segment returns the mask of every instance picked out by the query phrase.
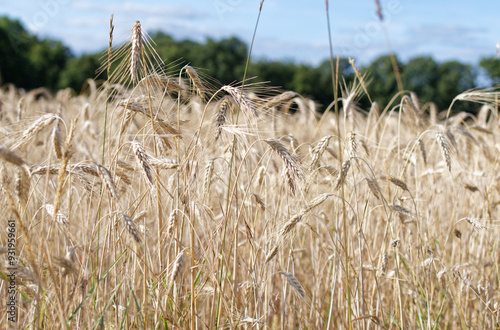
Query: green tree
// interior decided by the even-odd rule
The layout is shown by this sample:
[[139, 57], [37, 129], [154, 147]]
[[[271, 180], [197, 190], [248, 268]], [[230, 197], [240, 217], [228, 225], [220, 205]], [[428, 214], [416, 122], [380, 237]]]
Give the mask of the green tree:
[[[441, 63], [438, 68], [438, 79], [435, 85], [436, 92], [436, 96], [434, 101], [440, 109], [445, 109], [449, 107], [454, 97], [463, 92], [474, 87], [475, 72], [471, 66], [455, 61]], [[454, 109], [458, 111], [474, 111], [476, 110], [469, 107], [472, 105], [462, 102], [455, 104]]]
[[491, 80], [492, 85], [500, 84], [500, 59], [495, 57], [491, 57], [489, 58], [482, 58], [479, 64], [486, 72], [486, 73]]
[[245, 62], [247, 57], [248, 49], [245, 43], [239, 39], [235, 37], [228, 38], [217, 41], [209, 37], [204, 44], [188, 40], [176, 41], [170, 36], [162, 32], [157, 32], [152, 34], [152, 38], [156, 44], [155, 48], [160, 57], [165, 61], [167, 68], [176, 68], [188, 63], [192, 66], [200, 68], [209, 75], [220, 81], [222, 84], [228, 84], [236, 81], [240, 81], [243, 77]]
[[435, 101], [437, 95], [437, 91], [435, 87], [439, 78], [438, 73], [438, 69], [439, 65], [430, 57], [417, 57], [410, 60], [405, 66], [401, 76], [403, 84], [406, 90], [412, 91], [416, 93], [421, 101], [425, 103], [426, 102]]
[[245, 43], [233, 36], [232, 38], [216, 41], [212, 39], [208, 39], [202, 50], [198, 55], [199, 60], [203, 68], [207, 69], [207, 73], [213, 76], [224, 84], [228, 84], [237, 81], [241, 81], [243, 77], [246, 58], [247, 58], [248, 49]]
[[[68, 61], [66, 66], [60, 74], [58, 84], [58, 88], [64, 88], [69, 87], [73, 89], [78, 93], [80, 92], [83, 84], [88, 78], [96, 78], [96, 72], [101, 65], [100, 60], [100, 54], [84, 54], [77, 58], [73, 58]], [[105, 79], [106, 72], [104, 71], [100, 78]]]
[[71, 55], [70, 50], [60, 42], [46, 39], [35, 43], [30, 49], [28, 53], [28, 57], [33, 68], [34, 86], [29, 87], [39, 87], [44, 86], [53, 89], [58, 88], [59, 74], [65, 67], [67, 61]]
[[[368, 72], [368, 77], [371, 82], [368, 86], [368, 91], [372, 100], [378, 102], [383, 108], [387, 105], [396, 93], [398, 93], [398, 88], [391, 62], [390, 55], [383, 55], [374, 60], [367, 68], [363, 69], [363, 72]], [[398, 62], [398, 67], [403, 68], [402, 64]]]
[[257, 81], [268, 82], [270, 86], [276, 86], [288, 90], [292, 89], [292, 82], [295, 72], [295, 64], [288, 62], [271, 61], [265, 60], [261, 60], [251, 64], [249, 70], [249, 77], [256, 77]]
[[18, 20], [12, 20], [6, 17], [0, 17], [0, 83], [6, 83], [10, 82], [20, 87], [33, 85], [33, 80], [30, 74], [32, 68], [27, 55], [34, 38], [29, 35]]
[[203, 45], [190, 40], [175, 41], [171, 36], [164, 33], [164, 32], [159, 31], [152, 34], [152, 38], [155, 43], [155, 49], [165, 63], [168, 69], [169, 68], [177, 63], [179, 64], [187, 62], [194, 66], [200, 66], [200, 61], [199, 54]]
[[54, 89], [57, 87], [57, 83], [59, 79], [59, 74], [65, 66], [68, 59], [71, 55], [69, 49], [60, 42], [46, 39], [42, 40], [30, 35], [24, 28], [19, 21], [10, 19], [3, 16], [0, 20], [0, 74], [2, 83], [12, 82], [19, 87], [30, 89], [43, 86]]

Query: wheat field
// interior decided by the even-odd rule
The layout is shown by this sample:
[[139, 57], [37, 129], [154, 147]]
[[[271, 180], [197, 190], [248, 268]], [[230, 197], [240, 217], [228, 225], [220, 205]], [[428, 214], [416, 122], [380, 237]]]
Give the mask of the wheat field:
[[[406, 90], [384, 109], [373, 103], [371, 109], [361, 109], [356, 105], [363, 92], [363, 78], [345, 87], [326, 113], [318, 113], [314, 102], [294, 92], [250, 83], [219, 86], [201, 70], [187, 66], [166, 69], [154, 53], [154, 46], [136, 23], [130, 42], [111, 48], [103, 67], [111, 77], [106, 81], [89, 80], [81, 96], [65, 89], [52, 94], [43, 88], [27, 92], [8, 84], [1, 88], [0, 144], [2, 232], [0, 236], [1, 270], [0, 295], [8, 298], [7, 220], [15, 220], [16, 252], [17, 322], [7, 324], [13, 328], [72, 329], [214, 329], [236, 328], [253, 329], [459, 329], [499, 328], [499, 223], [500, 187], [498, 174], [500, 139], [497, 90], [468, 90], [454, 99], [483, 104], [477, 116], [419, 103], [418, 95]], [[0, 309], [2, 320], [9, 318], [4, 303]]]

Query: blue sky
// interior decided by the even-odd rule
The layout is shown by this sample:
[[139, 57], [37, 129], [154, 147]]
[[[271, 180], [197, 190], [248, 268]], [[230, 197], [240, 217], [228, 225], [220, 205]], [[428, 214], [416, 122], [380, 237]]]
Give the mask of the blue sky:
[[[373, 0], [330, 1], [330, 14], [334, 47], [334, 53], [355, 58], [357, 63], [366, 64], [380, 55], [388, 53], [387, 35], [394, 50], [403, 61], [416, 56], [429, 55], [440, 61], [457, 60], [473, 64], [477, 63], [481, 57], [495, 56], [495, 48], [500, 39], [500, 1], [402, 0], [381, 0], [385, 22], [381, 25], [376, 15], [376, 6]], [[179, 39], [188, 38], [202, 42], [207, 37], [218, 39], [235, 35], [246, 42], [250, 42], [257, 17], [260, 0], [187, 0], [183, 1], [163, 0], [108, 0], [33, 0], [7, 1], [3, 0], [0, 9], [0, 14], [19, 19], [31, 31], [42, 37], [49, 37], [61, 40], [77, 54], [102, 50], [107, 47], [110, 14], [114, 12], [115, 40], [125, 40], [135, 20], [140, 20], [145, 31], [149, 32], [161, 30]], [[253, 52], [254, 57], [317, 64], [329, 56], [328, 40], [324, 0], [265, 0]]]

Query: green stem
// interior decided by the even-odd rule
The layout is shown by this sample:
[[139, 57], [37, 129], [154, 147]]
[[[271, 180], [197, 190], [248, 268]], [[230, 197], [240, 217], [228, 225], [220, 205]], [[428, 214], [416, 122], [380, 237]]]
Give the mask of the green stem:
[[[232, 169], [234, 162], [235, 157], [236, 141], [236, 136], [234, 136], [233, 139], [231, 158], [229, 166], [228, 188], [226, 198], [225, 222], [221, 247], [220, 272], [219, 284], [220, 290], [217, 299], [217, 310], [215, 326], [217, 328], [220, 317], [221, 309], [220, 307], [222, 294], [224, 287], [224, 283], [225, 283], [223, 275], [224, 263], [224, 257], [225, 243], [227, 228], [227, 223], [230, 207], [230, 198], [232, 173]], [[262, 0], [260, 4], [259, 11], [253, 34], [246, 62], [241, 88], [241, 93], [240, 95], [243, 95], [243, 90], [245, 83], [249, 66], [250, 64], [251, 55], [259, 22], [264, 0]], [[239, 101], [238, 99], [238, 109], [236, 117], [236, 123], [239, 117], [241, 105], [241, 96]]]

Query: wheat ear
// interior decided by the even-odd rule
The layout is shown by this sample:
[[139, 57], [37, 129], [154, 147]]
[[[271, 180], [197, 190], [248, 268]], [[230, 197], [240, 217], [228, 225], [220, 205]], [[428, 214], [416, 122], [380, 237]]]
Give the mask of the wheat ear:
[[203, 186], [202, 194], [204, 199], [206, 198], [210, 189], [210, 186], [212, 182], [212, 178], [214, 169], [214, 159], [211, 159], [205, 167], [204, 173]]
[[365, 178], [365, 179], [367, 182], [369, 188], [373, 195], [378, 199], [380, 199], [380, 189], [376, 181], [372, 180], [368, 178]]
[[286, 168], [292, 176], [300, 179], [304, 179], [304, 176], [295, 159], [286, 147], [280, 142], [276, 140], [272, 139], [267, 139], [263, 141], [265, 141], [280, 157], [284, 163]]
[[26, 163], [23, 159], [14, 152], [4, 146], [0, 146], [0, 158], [7, 162], [8, 162], [17, 166], [21, 166]]
[[176, 257], [173, 263], [173, 265], [170, 276], [169, 283], [170, 283], [169, 286], [171, 287], [174, 281], [175, 281], [179, 274], [184, 262], [184, 250], [182, 250]]
[[131, 80], [134, 82], [138, 82], [138, 73], [140, 68], [141, 62], [140, 64], [141, 59], [142, 45], [142, 37], [141, 26], [140, 21], [137, 20], [134, 25], [132, 29], [132, 37], [131, 42], [132, 48], [131, 50], [130, 69]]
[[312, 156], [311, 167], [314, 168], [318, 168], [319, 166], [319, 161], [322, 155], [328, 146], [330, 140], [332, 136], [330, 135], [322, 138], [318, 143], [312, 150]]
[[63, 148], [63, 143], [61, 133], [56, 126], [55, 128], [54, 126], [52, 137], [53, 144], [55, 153], [57, 158], [60, 159], [62, 158]]
[[298, 280], [292, 273], [280, 271], [279, 273], [285, 276], [288, 282], [294, 289], [302, 298], [305, 298], [305, 291], [304, 289]]
[[252, 101], [242, 92], [241, 88], [234, 87], [232, 86], [226, 85], [221, 88], [221, 89], [227, 92], [232, 96], [235, 101], [239, 103], [243, 111], [251, 113], [253, 116], [258, 117], [258, 115], [254, 105]]
[[291, 91], [287, 91], [275, 96], [268, 101], [264, 104], [264, 107], [269, 108], [271, 108], [279, 105], [298, 95], [296, 92]]
[[406, 191], [409, 191], [407, 184], [403, 181], [394, 177], [390, 176], [392, 177], [389, 177], [389, 181], [393, 184], [397, 186]]
[[450, 150], [449, 145], [445, 137], [442, 133], [438, 132], [436, 132], [437, 140], [438, 143], [443, 157], [446, 162], [448, 168], [451, 173], [451, 163]]
[[117, 199], [118, 197], [116, 186], [114, 182], [114, 180], [109, 170], [107, 169], [103, 166], [99, 164], [96, 164], [97, 170], [98, 173], [101, 178], [101, 179], [105, 184], [108, 189], [110, 194], [113, 199]]
[[137, 161], [141, 168], [145, 178], [148, 183], [152, 188], [153, 186], [153, 179], [152, 170], [150, 165], [149, 158], [146, 153], [143, 147], [140, 143], [136, 141], [132, 141], [131, 144], [132, 142], [133, 151], [136, 157]]
[[26, 204], [28, 200], [30, 188], [30, 174], [28, 170], [27, 171], [26, 166], [19, 166], [17, 170], [16, 177], [16, 184], [15, 188], [17, 196], [18, 196], [19, 200]]
[[59, 223], [63, 225], [68, 225], [68, 220], [67, 216], [60, 211], [57, 212], [57, 216], [54, 215], [54, 211], [55, 211], [54, 205], [50, 204], [45, 204], [44, 206], [48, 214], [52, 217]]
[[35, 121], [24, 131], [20, 140], [16, 146], [17, 147], [21, 146], [22, 145], [28, 141], [34, 136], [51, 124], [59, 117], [53, 113], [49, 113], [42, 116]]
[[185, 67], [186, 71], [190, 77], [194, 85], [197, 89], [200, 96], [202, 99], [204, 96], [204, 87], [202, 82], [198, 74], [194, 68], [188, 65], [188, 66]]
[[342, 163], [341, 172], [340, 170], [338, 178], [337, 182], [335, 190], [336, 189], [337, 189], [344, 183], [351, 165], [350, 159], [347, 160]]
[[167, 226], [167, 236], [171, 237], [173, 235], [175, 228], [177, 220], [177, 211], [175, 210], [173, 210], [170, 214]]
[[54, 200], [54, 212], [53, 217], [56, 217], [59, 211], [61, 204], [61, 200], [63, 188], [65, 181], [65, 176], [68, 164], [73, 154], [73, 149], [72, 140], [74, 136], [76, 126], [77, 118], [72, 121], [69, 133], [66, 140], [62, 158], [61, 163], [58, 174], [58, 182], [55, 199]]
[[121, 213], [122, 217], [123, 220], [128, 231], [136, 242], [141, 244], [142, 240], [138, 231], [135, 223], [131, 217], [124, 213]]
[[217, 141], [220, 136], [222, 131], [222, 127], [225, 123], [227, 110], [229, 109], [230, 104], [227, 98], [224, 98], [220, 104], [219, 107], [216, 117], [216, 128], [215, 141], [216, 139]]

